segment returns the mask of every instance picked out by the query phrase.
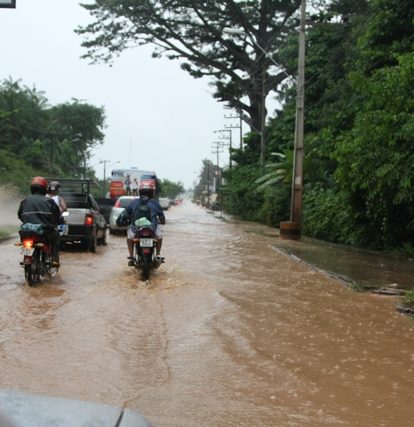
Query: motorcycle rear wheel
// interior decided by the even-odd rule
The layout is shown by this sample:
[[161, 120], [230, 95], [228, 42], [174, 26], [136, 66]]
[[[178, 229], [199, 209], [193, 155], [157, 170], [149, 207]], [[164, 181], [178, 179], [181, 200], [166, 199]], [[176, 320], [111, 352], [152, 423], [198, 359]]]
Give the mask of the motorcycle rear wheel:
[[31, 286], [39, 282], [40, 278], [39, 266], [40, 262], [40, 253], [38, 249], [36, 248], [33, 253], [32, 258], [33, 262], [29, 265], [25, 265], [25, 280], [28, 285]]
[[151, 260], [151, 255], [149, 255], [145, 254], [144, 256], [143, 254], [143, 262], [141, 276], [142, 281], [146, 281], [148, 280], [150, 276]]

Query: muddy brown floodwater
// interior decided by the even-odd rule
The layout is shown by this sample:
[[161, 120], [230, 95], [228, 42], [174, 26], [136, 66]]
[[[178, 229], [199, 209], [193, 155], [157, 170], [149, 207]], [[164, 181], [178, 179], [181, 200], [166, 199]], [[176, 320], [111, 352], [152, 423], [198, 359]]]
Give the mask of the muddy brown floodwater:
[[223, 221], [191, 203], [166, 211], [164, 251], [166, 262], [153, 276], [148, 287], [138, 281], [136, 273], [127, 267], [124, 237], [110, 236], [108, 247], [100, 247], [96, 254], [73, 251], [62, 253], [62, 268], [57, 278], [33, 288], [24, 286], [19, 251], [10, 241], [0, 246], [0, 387], [69, 398], [75, 398], [128, 407], [143, 414], [156, 426], [408, 426], [414, 418], [413, 392], [414, 338], [414, 320], [395, 312], [395, 299], [353, 292], [332, 279], [272, 250], [274, 240], [263, 226], [263, 236], [251, 232], [251, 224]]

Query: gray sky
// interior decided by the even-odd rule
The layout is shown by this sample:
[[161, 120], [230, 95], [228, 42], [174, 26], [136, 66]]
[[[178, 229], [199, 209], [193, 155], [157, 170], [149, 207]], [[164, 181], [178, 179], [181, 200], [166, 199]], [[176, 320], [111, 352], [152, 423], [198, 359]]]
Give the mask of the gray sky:
[[[178, 62], [165, 59], [151, 59], [151, 47], [141, 47], [124, 53], [115, 60], [113, 67], [106, 65], [90, 65], [79, 57], [85, 50], [80, 46], [81, 38], [72, 31], [77, 27], [93, 20], [80, 5], [78, 0], [17, 0], [17, 9], [0, 9], [0, 81], [8, 78], [21, 79], [23, 84], [43, 90], [51, 105], [77, 98], [98, 106], [104, 106], [106, 113], [105, 143], [96, 149], [90, 165], [106, 160], [121, 161], [116, 167], [135, 166], [156, 171], [159, 177], [183, 182], [188, 188], [199, 174], [202, 158], [215, 158], [211, 153], [211, 142], [217, 138], [213, 131], [233, 122], [224, 118], [224, 113], [229, 114], [222, 105], [213, 99], [207, 80], [196, 80], [180, 69]], [[103, 176], [103, 165], [95, 165], [99, 177]], [[233, 130], [233, 138], [238, 142], [238, 130]], [[107, 166], [107, 175], [111, 168], [110, 162]], [[223, 157], [227, 163], [228, 156]]]

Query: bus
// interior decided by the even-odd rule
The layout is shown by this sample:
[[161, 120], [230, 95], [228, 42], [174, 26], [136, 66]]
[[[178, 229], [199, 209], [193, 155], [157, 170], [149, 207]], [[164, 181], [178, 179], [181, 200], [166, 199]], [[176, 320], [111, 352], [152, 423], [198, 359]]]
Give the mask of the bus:
[[128, 174], [131, 180], [137, 179], [138, 185], [145, 180], [149, 185], [153, 186], [155, 192], [157, 192], [157, 177], [155, 171], [143, 170], [134, 167], [127, 169], [118, 169], [112, 170], [111, 174], [109, 192], [109, 197], [113, 199], [117, 198], [126, 194], [125, 181]]

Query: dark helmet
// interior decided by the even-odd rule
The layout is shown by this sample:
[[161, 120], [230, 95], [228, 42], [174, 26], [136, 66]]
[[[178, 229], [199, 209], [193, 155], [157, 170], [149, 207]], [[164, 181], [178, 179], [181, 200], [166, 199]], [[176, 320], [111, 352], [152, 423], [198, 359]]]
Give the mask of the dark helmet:
[[45, 195], [47, 190], [48, 185], [48, 181], [44, 178], [39, 176], [32, 178], [31, 186], [30, 188], [32, 194], [37, 193], [39, 193]]
[[48, 186], [47, 191], [49, 193], [58, 193], [61, 187], [61, 184], [57, 181], [51, 181]]
[[148, 198], [152, 198], [154, 194], [154, 190], [152, 186], [147, 183], [143, 182], [144, 183], [140, 183], [139, 188], [139, 195], [142, 196], [147, 196]]

